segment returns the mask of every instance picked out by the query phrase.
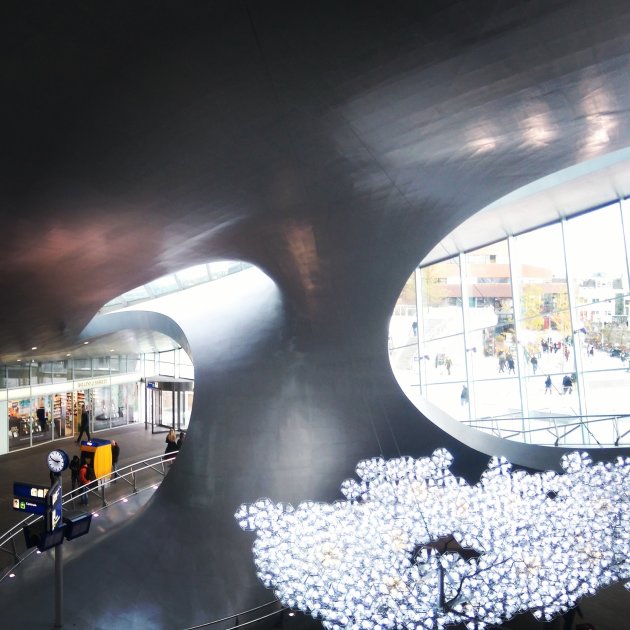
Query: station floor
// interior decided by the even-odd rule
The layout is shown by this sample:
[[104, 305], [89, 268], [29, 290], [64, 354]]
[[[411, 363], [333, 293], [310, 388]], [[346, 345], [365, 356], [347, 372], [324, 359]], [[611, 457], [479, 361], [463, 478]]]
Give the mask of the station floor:
[[[54, 448], [60, 448], [66, 451], [71, 459], [74, 454], [79, 454], [80, 450], [73, 437], [40, 444], [31, 448], [23, 449], [0, 456], [0, 535], [28, 516], [12, 509], [13, 490], [13, 482], [18, 481], [44, 485], [49, 485], [50, 481], [46, 460], [47, 453]], [[152, 434], [150, 426], [146, 430], [144, 423], [137, 423], [102, 431], [92, 434], [94, 438], [115, 440], [119, 443], [120, 451], [118, 466], [122, 467], [145, 458], [162, 454], [165, 448], [165, 433]], [[71, 491], [70, 471], [63, 472], [62, 480], [64, 493]]]
[[[43, 611], [33, 607], [21, 607], [16, 615], [10, 602], [17, 600], [25, 601], [34, 581], [41, 575], [53, 576], [53, 554], [32, 555], [18, 570], [15, 579], [0, 581], [0, 609], [5, 611], [0, 617], [0, 629], [40, 629], [51, 628], [53, 619], [52, 595], [48, 592]], [[24, 514], [12, 510], [12, 481], [26, 481], [41, 484], [50, 483], [45, 456], [52, 447], [64, 449], [71, 456], [80, 450], [71, 438], [0, 456], [0, 534], [23, 519]], [[630, 627], [630, 592], [617, 584], [581, 601], [580, 606], [584, 618], [576, 618], [575, 625], [589, 621], [596, 630], [624, 630]], [[117, 440], [121, 448], [119, 467], [165, 452], [165, 433], [153, 434], [140, 423], [97, 433], [94, 437]], [[128, 502], [113, 505], [100, 512], [98, 522], [93, 523], [95, 530], [91, 535], [73, 542], [72, 546], [68, 545], [68, 561], [76, 554], [81, 554], [84, 545], [94, 544], [100, 534], [105, 536], [109, 529], [120, 526], [125, 520], [141, 509], [153, 493], [150, 489], [128, 498]], [[521, 615], [499, 626], [507, 630], [564, 630], [564, 622], [560, 617], [547, 626], [536, 621], [529, 615]], [[91, 628], [88, 620], [77, 610], [67, 606], [64, 621], [64, 628]], [[299, 615], [283, 625], [289, 629], [298, 628], [310, 618]], [[135, 628], [134, 624], [126, 625], [123, 619], [113, 617], [107, 628]], [[69, 472], [63, 476], [64, 492], [70, 489]], [[162, 627], [147, 619], [142, 630]], [[98, 508], [98, 499], [90, 498], [90, 509]], [[117, 490], [126, 491], [125, 486], [119, 482]], [[304, 627], [313, 628], [313, 620]]]

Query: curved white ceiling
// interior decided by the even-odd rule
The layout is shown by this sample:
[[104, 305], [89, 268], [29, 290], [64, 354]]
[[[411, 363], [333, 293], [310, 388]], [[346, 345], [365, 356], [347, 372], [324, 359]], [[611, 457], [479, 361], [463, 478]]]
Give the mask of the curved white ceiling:
[[630, 148], [624, 148], [546, 176], [518, 189], [487, 206], [461, 224], [437, 244], [421, 262], [423, 266], [516, 234], [550, 223], [586, 210], [591, 209], [630, 195]]

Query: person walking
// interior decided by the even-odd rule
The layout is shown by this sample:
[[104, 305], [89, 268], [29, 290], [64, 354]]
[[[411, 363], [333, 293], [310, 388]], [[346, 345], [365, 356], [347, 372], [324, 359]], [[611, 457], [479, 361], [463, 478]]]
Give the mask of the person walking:
[[180, 431], [179, 436], [176, 443], [178, 451], [179, 450], [180, 450], [182, 446], [185, 439], [186, 435], [184, 431]]
[[508, 369], [508, 374], [513, 373], [511, 374], [515, 374], [515, 363], [512, 355], [508, 354], [506, 358]]
[[566, 395], [567, 393], [571, 394], [572, 392], [572, 385], [573, 383], [571, 378], [569, 375], [565, 375], [563, 378], [562, 384], [563, 388], [563, 395]]
[[551, 375], [547, 375], [545, 382], [545, 395], [548, 394], [552, 395], [552, 380], [550, 376]]
[[468, 389], [466, 385], [464, 385], [461, 392], [460, 396], [461, 406], [463, 406], [468, 403], [469, 398], [469, 394]]
[[532, 368], [533, 370], [533, 374], [535, 375], [537, 371], [538, 365], [538, 360], [536, 356], [532, 356], [531, 361]]
[[445, 360], [445, 366], [447, 370], [447, 373], [450, 377], [451, 373], [452, 361], [448, 356]]
[[79, 428], [79, 434], [76, 441], [77, 445], [81, 442], [81, 438], [84, 432], [87, 436], [87, 440], [90, 441], [91, 439], [89, 428], [89, 413], [84, 404], [82, 408], [80, 423]]

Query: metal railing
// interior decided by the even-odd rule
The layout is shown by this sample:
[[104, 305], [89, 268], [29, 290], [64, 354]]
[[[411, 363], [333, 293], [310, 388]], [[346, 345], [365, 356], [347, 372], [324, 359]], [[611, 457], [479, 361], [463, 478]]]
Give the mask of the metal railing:
[[[224, 626], [231, 629], [246, 627], [277, 615], [281, 616], [290, 609], [283, 607], [279, 600], [275, 599], [271, 601], [251, 609], [237, 613], [215, 620], [186, 628], [185, 630], [197, 630], [203, 628], [207, 628], [234, 620], [234, 624]], [[275, 606], [278, 608], [269, 613], [249, 619], [247, 617], [251, 614], [271, 606]]]
[[[173, 452], [145, 459], [121, 468], [88, 484], [93, 487], [81, 487], [73, 489], [63, 495], [62, 505], [75, 505], [82, 495], [92, 495], [98, 498], [100, 509], [116, 503], [156, 485], [155, 477], [157, 473], [160, 483], [168, 471], [168, 467], [173, 461]], [[7, 578], [14, 568], [35, 552], [35, 548], [27, 548], [22, 535], [23, 527], [41, 520], [44, 516], [31, 514], [0, 536], [0, 555], [10, 561], [1, 569], [0, 582]], [[215, 620], [187, 628], [187, 630], [194, 630], [226, 624], [222, 627], [233, 629], [247, 627], [285, 613], [290, 610], [275, 599], [262, 605]], [[120, 481], [128, 485], [131, 491], [127, 493], [118, 490], [115, 497], [110, 496], [107, 490], [111, 485]], [[273, 607], [277, 608], [259, 616], [255, 613]]]
[[[176, 452], [151, 457], [123, 467], [112, 473], [94, 480], [86, 486], [73, 489], [63, 495], [62, 505], [80, 506], [77, 501], [84, 495], [92, 495], [97, 497], [102, 508], [156, 485], [154, 475], [157, 474], [161, 483]], [[10, 560], [2, 567], [0, 575], [0, 582], [4, 580], [12, 570], [35, 550], [27, 547], [22, 535], [24, 526], [33, 524], [42, 519], [41, 515], [31, 514], [0, 536], [0, 558]], [[131, 487], [131, 492], [126, 493], [118, 491], [116, 497], [110, 496], [108, 501], [108, 487], [120, 481]], [[147, 483], [138, 489], [140, 483]], [[147, 481], [152, 477], [154, 481]]]
[[[481, 418], [462, 422], [468, 426], [489, 433], [498, 437], [535, 444], [550, 444], [554, 446], [569, 446], [578, 448], [599, 447], [616, 447], [630, 442], [630, 428], [624, 431], [621, 425], [622, 421], [630, 421], [630, 414], [616, 415], [562, 416], [508, 417], [495, 417]], [[613, 433], [610, 440], [603, 440], [601, 436], [597, 437], [594, 432], [595, 425], [609, 423]], [[579, 429], [579, 439], [573, 442], [566, 440]], [[546, 425], [535, 427], [525, 427], [524, 424], [533, 422]], [[521, 429], [514, 426], [506, 427], [507, 422], [512, 425], [521, 424]], [[549, 436], [550, 440], [544, 441], [545, 433]]]

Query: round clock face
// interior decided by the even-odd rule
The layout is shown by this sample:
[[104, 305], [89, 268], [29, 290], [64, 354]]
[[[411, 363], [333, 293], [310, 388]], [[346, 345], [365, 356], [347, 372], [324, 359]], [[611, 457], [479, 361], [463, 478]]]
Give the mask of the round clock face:
[[48, 455], [47, 459], [47, 463], [50, 470], [55, 473], [59, 473], [66, 469], [68, 465], [68, 456], [64, 451], [60, 450], [52, 450]]

